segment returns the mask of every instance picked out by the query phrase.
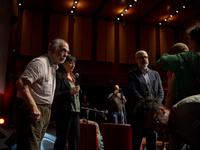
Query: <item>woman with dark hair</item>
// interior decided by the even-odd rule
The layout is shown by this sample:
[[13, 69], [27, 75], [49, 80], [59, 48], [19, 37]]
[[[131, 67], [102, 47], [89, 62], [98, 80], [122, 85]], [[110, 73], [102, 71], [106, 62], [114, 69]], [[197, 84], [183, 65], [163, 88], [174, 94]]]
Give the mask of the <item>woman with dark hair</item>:
[[200, 74], [200, 27], [200, 23], [198, 23], [187, 29], [187, 31], [186, 32], [188, 36], [188, 46], [190, 51], [177, 54], [173, 55], [165, 54], [161, 57], [161, 59], [157, 61], [157, 65], [161, 67], [162, 69], [172, 71], [175, 73], [174, 94], [174, 100], [177, 102], [186, 97], [191, 95], [200, 94], [200, 85], [197, 80], [195, 76], [196, 74], [197, 78]]
[[56, 88], [53, 105], [52, 106], [52, 112], [54, 116], [56, 125], [56, 138], [57, 136], [54, 146], [54, 150], [66, 150], [66, 145], [68, 141], [69, 143], [69, 150], [78, 150], [79, 145], [80, 133], [80, 125], [79, 121], [80, 105], [79, 97], [80, 85], [76, 86], [75, 76], [73, 73], [74, 68], [75, 68], [76, 59], [73, 55], [68, 55], [65, 61], [60, 67], [58, 71], [56, 73]]

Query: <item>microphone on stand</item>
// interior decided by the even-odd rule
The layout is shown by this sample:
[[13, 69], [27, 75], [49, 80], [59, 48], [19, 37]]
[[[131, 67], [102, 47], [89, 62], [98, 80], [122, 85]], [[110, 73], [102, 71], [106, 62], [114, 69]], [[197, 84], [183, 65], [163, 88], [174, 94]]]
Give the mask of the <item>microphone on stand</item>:
[[[100, 112], [98, 112], [102, 117], [103, 118], [107, 121], [107, 119], [104, 113], [108, 114], [106, 113], [108, 113], [108, 110], [106, 110], [106, 112], [105, 110], [103, 114], [100, 110]], [[93, 108], [96, 110], [97, 110], [95, 107]]]

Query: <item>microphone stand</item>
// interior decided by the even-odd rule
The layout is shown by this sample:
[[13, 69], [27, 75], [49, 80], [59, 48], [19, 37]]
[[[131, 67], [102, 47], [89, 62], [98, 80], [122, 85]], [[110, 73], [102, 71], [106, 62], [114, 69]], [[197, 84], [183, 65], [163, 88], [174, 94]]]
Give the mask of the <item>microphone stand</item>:
[[124, 116], [124, 124], [127, 124], [126, 113], [125, 107], [125, 103], [123, 99], [124, 94], [123, 96], [123, 89], [121, 92], [121, 97], [123, 110]]
[[85, 146], [86, 149], [85, 150], [89, 149], [88, 148], [88, 123], [89, 115], [89, 111], [94, 111], [96, 113], [97, 112], [101, 114], [102, 113], [105, 117], [105, 113], [108, 113], [108, 111], [99, 110], [95, 109], [97, 108], [93, 109], [86, 107], [81, 107], [81, 109], [85, 109], [86, 111], [86, 115], [87, 113], [86, 118], [86, 148]]

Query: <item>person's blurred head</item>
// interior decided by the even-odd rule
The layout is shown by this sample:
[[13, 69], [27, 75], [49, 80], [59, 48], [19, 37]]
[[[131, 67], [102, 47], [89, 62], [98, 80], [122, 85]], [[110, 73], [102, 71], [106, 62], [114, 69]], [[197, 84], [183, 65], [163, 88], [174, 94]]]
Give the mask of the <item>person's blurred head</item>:
[[85, 95], [83, 95], [83, 101], [86, 101], [87, 100], [87, 96]]
[[154, 98], [148, 97], [146, 97], [138, 102], [135, 107], [133, 113], [133, 121], [139, 126], [143, 126], [147, 128], [147, 129], [151, 131], [162, 132], [168, 132], [168, 128], [169, 114], [170, 114], [168, 110], [163, 106], [160, 100]]
[[189, 49], [195, 51], [200, 51], [200, 22], [199, 22], [195, 24], [190, 27], [186, 30], [186, 33], [188, 36], [189, 37], [188, 42]]
[[117, 90], [119, 90], [119, 86], [117, 85], [114, 86], [114, 91]]
[[48, 53], [50, 54], [53, 60], [56, 65], [60, 64], [64, 62], [69, 52], [69, 47], [68, 43], [65, 40], [57, 38], [53, 40], [49, 45]]
[[67, 73], [73, 72], [74, 68], [75, 68], [76, 58], [73, 56], [69, 54], [66, 58], [65, 62], [61, 65], [63, 65], [63, 67]]
[[170, 51], [168, 53], [172, 55], [175, 54], [181, 53], [184, 52], [189, 51], [189, 49], [187, 45], [183, 43], [175, 43], [170, 49]]
[[146, 71], [147, 68], [149, 63], [148, 56], [148, 54], [143, 50], [138, 50], [140, 51], [136, 52], [135, 56], [136, 60], [136, 64], [137, 63], [139, 68], [142, 70]]

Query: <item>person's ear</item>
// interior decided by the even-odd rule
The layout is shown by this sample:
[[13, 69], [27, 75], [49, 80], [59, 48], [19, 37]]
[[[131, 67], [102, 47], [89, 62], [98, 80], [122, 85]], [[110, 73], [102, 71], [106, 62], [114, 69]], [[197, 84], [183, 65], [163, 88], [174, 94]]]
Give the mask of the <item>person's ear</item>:
[[161, 114], [165, 114], [166, 113], [166, 109], [164, 107], [160, 106], [159, 109], [161, 113]]

